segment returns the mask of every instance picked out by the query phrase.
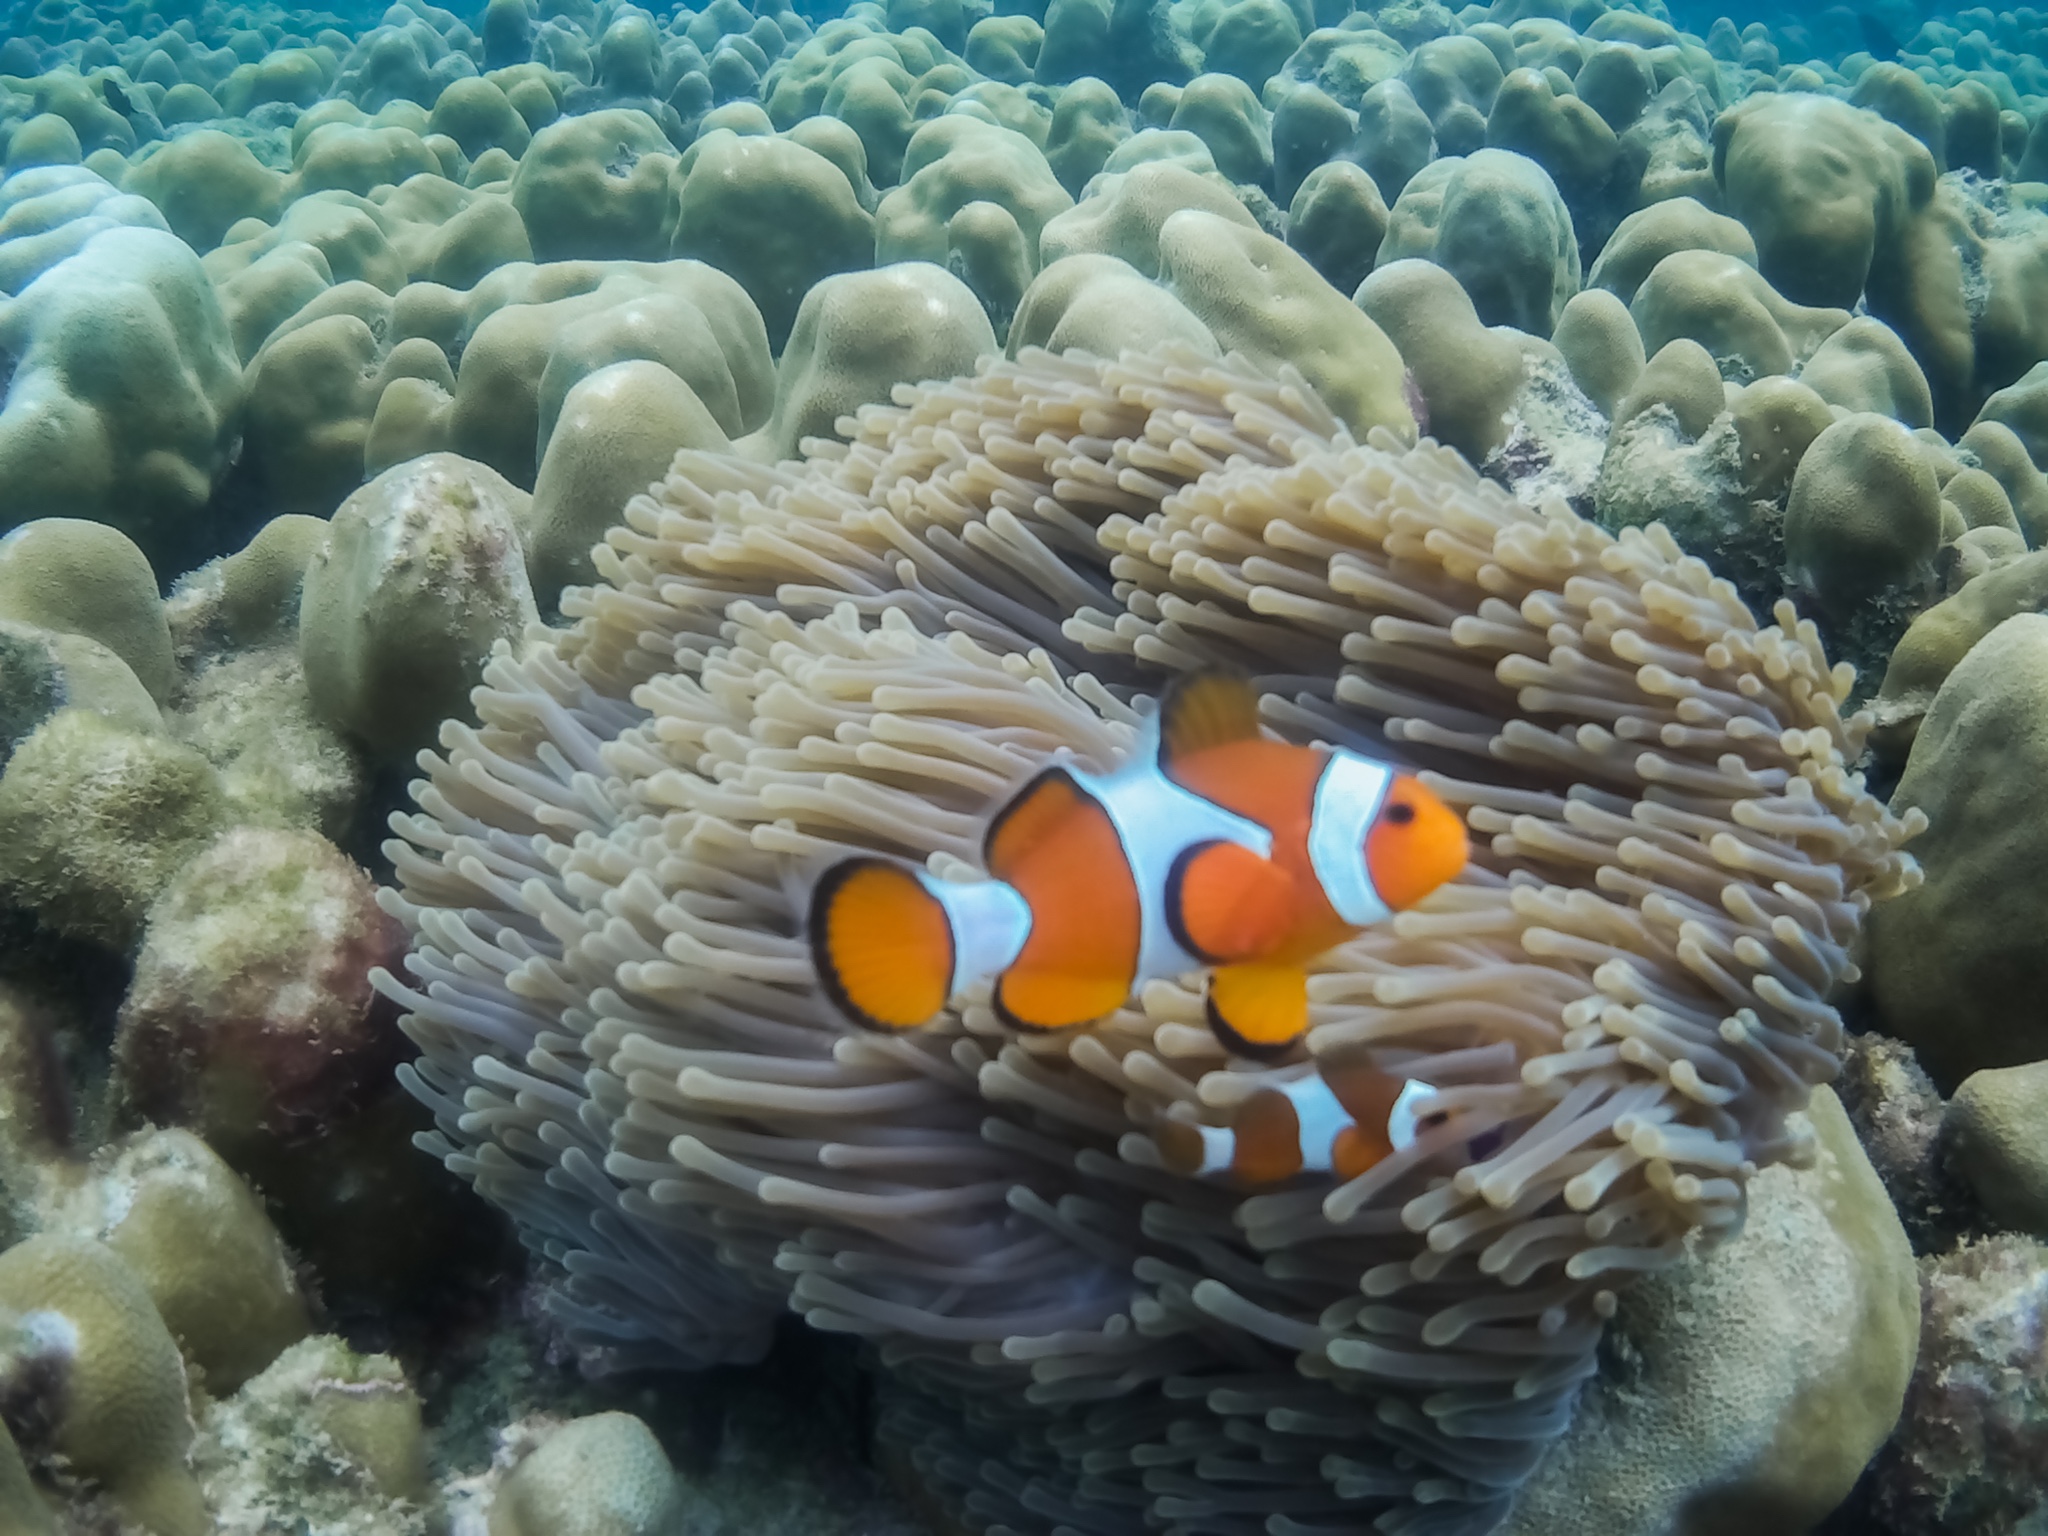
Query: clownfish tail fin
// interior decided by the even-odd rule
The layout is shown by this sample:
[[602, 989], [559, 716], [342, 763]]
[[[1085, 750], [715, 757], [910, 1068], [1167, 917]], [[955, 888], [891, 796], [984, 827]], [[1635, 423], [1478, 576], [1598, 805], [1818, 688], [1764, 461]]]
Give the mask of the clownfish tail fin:
[[879, 858], [860, 857], [843, 860], [827, 871], [813, 890], [807, 931], [820, 983], [837, 1008], [855, 1023], [869, 1029], [891, 1031], [915, 1028], [940, 1014], [950, 996], [954, 943], [944, 907], [912, 868]]
[[979, 982], [993, 979], [1014, 960], [1030, 930], [1029, 908], [1015, 889], [1000, 881], [946, 882], [889, 859], [861, 856], [842, 861], [825, 872], [812, 893], [806, 933], [821, 986], [843, 1014], [861, 1027], [883, 1031], [910, 1030], [933, 1021], [956, 994]]

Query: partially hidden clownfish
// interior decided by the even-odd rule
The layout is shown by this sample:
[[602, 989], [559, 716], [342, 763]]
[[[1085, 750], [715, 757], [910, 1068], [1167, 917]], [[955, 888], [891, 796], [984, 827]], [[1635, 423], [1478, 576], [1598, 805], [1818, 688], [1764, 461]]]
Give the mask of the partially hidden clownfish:
[[[1282, 1182], [1302, 1174], [1324, 1174], [1348, 1182], [1395, 1153], [1412, 1147], [1420, 1135], [1458, 1117], [1433, 1085], [1361, 1064], [1318, 1063], [1312, 1073], [1275, 1086], [1260, 1087], [1236, 1105], [1222, 1126], [1169, 1117], [1155, 1122], [1150, 1135], [1163, 1165], [1173, 1172], [1254, 1187]], [[1462, 1141], [1473, 1161], [1492, 1155], [1504, 1139], [1498, 1128], [1486, 1128]]]
[[1219, 1040], [1235, 1054], [1268, 1061], [1286, 1053], [1307, 1031], [1307, 963], [1370, 925], [1421, 900], [1465, 867], [1469, 847], [1462, 819], [1412, 776], [1356, 752], [1286, 745], [1261, 735], [1255, 693], [1244, 680], [1205, 672], [1169, 688], [1137, 753], [1113, 772], [1098, 776], [1060, 765], [1038, 774], [997, 811], [984, 836], [985, 879], [951, 882], [890, 859], [856, 855], [829, 868], [812, 891], [808, 941], [824, 991], [855, 1025], [888, 1032], [924, 1026], [970, 988], [991, 981], [993, 1010], [1009, 1028], [1040, 1031], [1081, 1027], [1113, 1013], [1143, 984], [1207, 968], [1206, 1015]]
[[1346, 1182], [1414, 1141], [1417, 1134], [1443, 1115], [1434, 1105], [1435, 1090], [1418, 1080], [1397, 1078], [1368, 1067], [1334, 1067], [1324, 1064], [1313, 1073], [1277, 1087], [1260, 1088], [1237, 1106], [1226, 1127], [1167, 1118], [1154, 1125], [1152, 1137], [1166, 1167], [1183, 1175], [1225, 1178], [1244, 1185], [1268, 1185], [1305, 1173], [1326, 1173]]

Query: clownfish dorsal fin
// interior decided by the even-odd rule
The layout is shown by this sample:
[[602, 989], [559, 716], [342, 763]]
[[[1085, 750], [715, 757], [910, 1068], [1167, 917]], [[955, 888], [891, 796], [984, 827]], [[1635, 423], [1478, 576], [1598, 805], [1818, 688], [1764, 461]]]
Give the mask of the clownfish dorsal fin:
[[1034, 776], [993, 817], [983, 837], [983, 867], [996, 879], [1008, 879], [1021, 857], [1050, 833], [1062, 820], [1082, 806], [1087, 798], [1070, 771], [1062, 767], [1051, 767]]
[[1202, 672], [1183, 676], [1167, 687], [1158, 712], [1160, 767], [1170, 775], [1176, 761], [1206, 749], [1260, 737], [1258, 695], [1247, 679], [1222, 672]]

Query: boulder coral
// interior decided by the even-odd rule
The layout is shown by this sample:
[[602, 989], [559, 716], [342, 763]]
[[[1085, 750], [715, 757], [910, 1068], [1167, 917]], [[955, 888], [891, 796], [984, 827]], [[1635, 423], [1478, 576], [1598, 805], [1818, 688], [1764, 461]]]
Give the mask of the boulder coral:
[[2048, 1059], [2011, 1067], [1974, 1071], [1958, 1088], [1942, 1125], [1957, 1171], [1973, 1191], [1985, 1212], [2005, 1229], [2048, 1240], [2048, 1156], [2044, 1156], [2038, 1131], [2044, 1112], [2048, 1112]]
[[1621, 1298], [1609, 1362], [1577, 1406], [1573, 1426], [1524, 1490], [1502, 1536], [1645, 1536], [1738, 1518], [1783, 1531], [1809, 1528], [1839, 1505], [1897, 1422], [1916, 1361], [1920, 1330], [1920, 1281], [1905, 1232], [1838, 1102], [1825, 1088], [1817, 1090], [1808, 1112], [1823, 1151], [1812, 1170], [1767, 1169], [1754, 1179], [1744, 1232], [1724, 1247], [1646, 1280]]
[[176, 1343], [161, 1320], [141, 1279], [112, 1249], [91, 1240], [44, 1235], [26, 1239], [0, 1253], [0, 1376], [6, 1380], [9, 1400], [21, 1403], [21, 1421], [38, 1424], [45, 1439], [25, 1448], [29, 1457], [62, 1456], [73, 1472], [103, 1486], [123, 1517], [155, 1536], [205, 1536], [209, 1524], [198, 1484], [185, 1463], [193, 1432], [185, 1372]]
[[2033, 940], [2048, 819], [2038, 813], [2048, 726], [2039, 696], [2048, 677], [2048, 615], [2022, 612], [1997, 625], [1950, 670], [1920, 724], [1893, 802], [1925, 817], [1929, 826], [1917, 850], [1927, 874], [1924, 884], [1873, 916], [1870, 969], [1872, 999], [1887, 1032], [1912, 1044], [1937, 1083], [1951, 1089], [1974, 1071], [2048, 1059], [2048, 1037], [2040, 1013], [2017, 1001], [2042, 996], [2044, 950]]
[[[191, 248], [164, 230], [118, 226], [101, 230], [0, 305], [0, 348], [13, 362], [0, 412], [0, 481], [7, 485], [3, 519], [9, 526], [40, 516], [84, 516], [120, 528], [154, 557], [184, 558], [196, 543], [191, 523], [205, 508], [228, 463], [242, 378], [218, 298]], [[152, 380], [148, 390], [132, 387], [136, 378]]]
[[[1223, 1530], [1390, 1519], [1485, 1530], [1561, 1430], [1627, 1282], [1739, 1227], [1756, 1170], [1817, 1152], [1795, 1111], [1837, 1067], [1842, 1025], [1828, 1002], [1866, 906], [1917, 878], [1895, 819], [1847, 771], [1867, 722], [1840, 713], [1851, 681], [1787, 609], [1768, 627], [1657, 529], [1609, 535], [1558, 506], [1535, 513], [1434, 445], [1359, 444], [1298, 375], [1131, 353], [1118, 362], [1032, 353], [859, 412], [851, 440], [774, 469], [688, 452], [610, 535], [554, 642], [494, 656], [477, 699], [482, 726], [449, 722], [398, 834], [390, 907], [415, 937], [406, 977], [378, 976], [423, 1052], [403, 1080], [435, 1113], [431, 1147], [559, 1258], [559, 1315], [593, 1362], [753, 1358], [779, 1309], [875, 1341], [889, 1365], [881, 1431], [946, 1506], [1019, 1531], [1121, 1519], [1137, 1508]], [[1434, 902], [1354, 941], [1313, 978], [1307, 1053], [1266, 1069], [1226, 1063], [1191, 990], [1163, 983], [1083, 1033], [1013, 1039], [978, 1002], [910, 1037], [849, 1037], [824, 1019], [779, 868], [855, 846], [960, 870], [997, 787], [1061, 750], [1102, 767], [1137, 738], [1131, 693], [1203, 664], [1266, 677], [1265, 722], [1288, 737], [1345, 741], [1421, 764], [1479, 835], [1475, 867]], [[1339, 1062], [1372, 1062], [1438, 1083], [1463, 1116], [1347, 1184], [1238, 1191], [1168, 1173], [1151, 1138], [1165, 1123], [1222, 1121], [1253, 1087]]]
[[401, 755], [431, 735], [438, 720], [459, 712], [494, 642], [517, 636], [538, 617], [519, 537], [529, 498], [489, 468], [451, 454], [433, 454], [395, 466], [352, 495], [337, 513], [307, 568], [300, 608], [299, 644], [309, 697], [318, 716], [380, 755]]
[[67, 1158], [44, 1163], [32, 1219], [42, 1231], [103, 1243], [136, 1273], [157, 1313], [208, 1392], [218, 1396], [236, 1390], [309, 1330], [307, 1306], [289, 1259], [259, 1200], [214, 1151], [189, 1131], [150, 1129], [108, 1146], [82, 1161]]
[[498, 1486], [488, 1514], [488, 1536], [677, 1536], [685, 1529], [684, 1504], [666, 1454], [648, 1427], [630, 1414], [609, 1411], [555, 1426], [520, 1458]]
[[1436, 261], [1459, 279], [1485, 324], [1506, 324], [1547, 338], [1567, 301], [1581, 288], [1580, 255], [1569, 213], [1550, 175], [1535, 161], [1510, 151], [1491, 148], [1439, 158], [1408, 180], [1389, 212], [1387, 230], [1377, 257], [1379, 265], [1414, 256]]

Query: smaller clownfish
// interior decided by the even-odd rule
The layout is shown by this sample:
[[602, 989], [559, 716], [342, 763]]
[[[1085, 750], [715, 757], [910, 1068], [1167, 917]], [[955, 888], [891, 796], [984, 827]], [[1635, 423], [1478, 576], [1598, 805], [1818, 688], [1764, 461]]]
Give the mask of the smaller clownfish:
[[1167, 1169], [1184, 1176], [1225, 1178], [1239, 1185], [1255, 1186], [1281, 1182], [1303, 1173], [1324, 1173], [1348, 1182], [1389, 1156], [1412, 1145], [1419, 1131], [1444, 1117], [1432, 1107], [1436, 1090], [1418, 1080], [1397, 1078], [1371, 1068], [1322, 1065], [1317, 1072], [1280, 1086], [1260, 1089], [1238, 1105], [1227, 1128], [1168, 1118], [1153, 1127], [1153, 1140]]
[[1262, 1060], [1286, 1054], [1308, 1028], [1307, 963], [1370, 925], [1418, 902], [1465, 867], [1469, 846], [1461, 818], [1413, 777], [1359, 753], [1287, 745], [1261, 735], [1255, 693], [1244, 680], [1199, 673], [1170, 688], [1137, 753], [1107, 776], [1057, 766], [1034, 777], [992, 819], [984, 839], [984, 880], [944, 881], [893, 860], [859, 855], [830, 867], [812, 893], [807, 932], [822, 989], [854, 1024], [896, 1032], [925, 1025], [971, 987], [992, 981], [991, 1003], [1003, 1023], [1018, 1030], [1058, 1030], [1090, 1024], [1114, 1012], [1144, 983], [1208, 969], [1207, 1019], [1228, 1050]]

